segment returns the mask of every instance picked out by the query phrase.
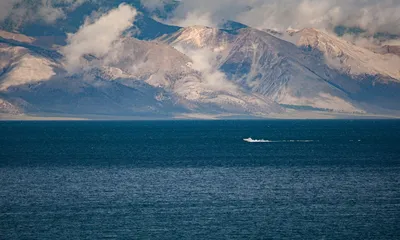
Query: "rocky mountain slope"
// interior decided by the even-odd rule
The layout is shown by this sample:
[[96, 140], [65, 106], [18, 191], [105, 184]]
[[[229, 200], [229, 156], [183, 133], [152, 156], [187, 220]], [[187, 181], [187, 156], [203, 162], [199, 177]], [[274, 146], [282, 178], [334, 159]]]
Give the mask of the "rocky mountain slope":
[[357, 76], [366, 74], [371, 75], [380, 75], [399, 82], [400, 76], [400, 57], [391, 54], [387, 55], [376, 53], [365, 48], [360, 47], [338, 37], [313, 29], [303, 29], [303, 30], [293, 33], [292, 36], [295, 40], [296, 45], [302, 47], [307, 48], [310, 50], [317, 50], [324, 54], [327, 63], [330, 67], [339, 69], [344, 73]]
[[[192, 68], [192, 59], [171, 47], [160, 43], [143, 41], [132, 38], [122, 38], [118, 46], [105, 57], [101, 59], [89, 56], [81, 72], [72, 75], [65, 70], [62, 59], [52, 59], [41, 52], [41, 48], [28, 45], [24, 47], [3, 43], [0, 50], [0, 56], [3, 72], [0, 78], [1, 93], [7, 101], [30, 113], [86, 114], [129, 116], [158, 116], [171, 117], [177, 114], [186, 113], [220, 114], [220, 113], [257, 115], [264, 115], [271, 112], [279, 113], [284, 109], [277, 104], [254, 94], [248, 93], [235, 86], [224, 88], [213, 82], [207, 82], [202, 72]], [[24, 102], [23, 107], [19, 102]]]
[[386, 45], [382, 46], [378, 49], [376, 51], [377, 53], [382, 54], [393, 54], [399, 56], [400, 56], [400, 45]]
[[243, 29], [235, 33], [204, 27], [188, 27], [172, 35], [163, 37], [158, 40], [178, 48], [207, 49], [213, 52], [218, 60], [216, 65], [230, 80], [252, 92], [260, 94], [274, 101], [287, 107], [324, 109], [340, 112], [369, 112], [387, 107], [394, 109], [399, 109], [395, 102], [400, 99], [393, 94], [399, 90], [400, 68], [400, 58], [393, 55], [381, 55], [354, 45], [339, 38], [314, 29], [305, 29], [292, 34], [290, 41], [285, 41], [266, 32], [248, 28]]

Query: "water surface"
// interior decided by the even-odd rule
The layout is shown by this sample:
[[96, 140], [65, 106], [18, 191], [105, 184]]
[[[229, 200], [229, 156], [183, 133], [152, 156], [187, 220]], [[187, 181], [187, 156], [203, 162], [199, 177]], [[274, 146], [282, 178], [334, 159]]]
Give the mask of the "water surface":
[[[126, 122], [0, 122], [0, 239], [400, 239], [400, 121], [391, 120], [329, 121], [275, 121], [148, 121]], [[269, 141], [249, 143], [242, 140], [249, 137]]]

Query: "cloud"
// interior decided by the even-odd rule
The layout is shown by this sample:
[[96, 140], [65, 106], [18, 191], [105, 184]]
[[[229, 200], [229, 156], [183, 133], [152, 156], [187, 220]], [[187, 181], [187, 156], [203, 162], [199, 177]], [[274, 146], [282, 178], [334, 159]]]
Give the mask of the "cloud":
[[19, 24], [23, 22], [29, 22], [36, 21], [40, 19], [48, 23], [54, 23], [56, 20], [66, 18], [66, 13], [73, 10], [80, 5], [89, 0], [0, 0], [0, 22], [8, 18], [14, 22]]
[[[234, 20], [261, 29], [285, 30], [289, 27], [296, 28], [313, 27], [331, 30], [338, 25], [343, 25], [349, 27], [359, 27], [365, 29], [370, 33], [383, 32], [395, 34], [400, 34], [400, 0], [394, 0], [246, 0], [201, 0], [141, 0], [141, 4], [151, 11], [160, 12], [164, 11], [167, 4], [170, 12], [171, 6], [176, 6], [172, 12], [167, 13], [169, 17], [169, 23], [185, 26], [192, 25], [205, 25], [214, 27], [227, 20]], [[19, 24], [27, 21], [31, 22], [40, 19], [53, 24], [56, 20], [65, 18], [67, 13], [83, 3], [89, 1], [101, 7], [103, 3], [108, 6], [110, 2], [103, 0], [0, 0], [0, 21], [8, 18]]]
[[171, 1], [165, 0], [142, 0], [141, 3], [144, 7], [150, 10], [152, 10], [161, 9]]
[[205, 26], [209, 26], [216, 27], [211, 19], [211, 17], [209, 13], [202, 13], [194, 12], [190, 12], [182, 19], [172, 19], [172, 24], [184, 27], [187, 27], [196, 25]]
[[12, 9], [16, 1], [17, 0], [2, 0], [0, 3], [0, 21], [4, 20], [8, 15], [9, 17], [10, 12]]
[[52, 6], [46, 5], [48, 6], [44, 6], [39, 9], [38, 14], [44, 21], [48, 23], [52, 23], [59, 19], [63, 19], [65, 18], [65, 14], [63, 10], [60, 8], [55, 8]]
[[69, 72], [74, 72], [79, 70], [83, 63], [83, 57], [86, 55], [92, 55], [98, 58], [106, 57], [108, 53], [119, 45], [119, 41], [124, 31], [133, 26], [133, 23], [137, 14], [136, 9], [126, 4], [121, 4], [119, 7], [108, 12], [95, 19], [91, 19], [87, 18], [83, 26], [74, 34], [69, 35], [67, 42], [68, 44], [62, 50], [65, 57], [65, 61], [66, 67]]
[[[382, 32], [386, 32], [394, 34], [400, 34], [400, 0], [250, 0], [246, 1], [238, 0], [205, 0], [201, 1], [195, 0], [181, 0], [180, 4], [170, 15], [171, 22], [186, 22], [186, 19], [193, 20], [197, 20], [192, 16], [203, 16], [207, 15], [212, 25], [217, 25], [226, 20], [233, 20], [238, 21], [256, 28], [267, 28], [279, 30], [284, 30], [289, 27], [296, 28], [312, 27], [319, 28], [323, 28], [332, 30], [335, 26], [340, 25], [351, 27], [359, 27], [365, 29], [371, 33]], [[142, 0], [142, 4], [150, 9], [161, 9], [166, 0], [151, 0], [151, 4], [144, 4], [149, 0]], [[205, 23], [202, 18], [198, 18], [197, 24]]]
[[223, 91], [234, 92], [237, 88], [234, 84], [227, 80], [226, 75], [222, 72], [218, 70], [218, 62], [217, 58], [219, 54], [213, 51], [206, 48], [202, 49], [194, 49], [186, 48], [176, 44], [175, 48], [189, 57], [192, 61], [191, 68], [201, 73], [203, 82], [202, 83], [205, 88], [209, 90], [218, 91]]

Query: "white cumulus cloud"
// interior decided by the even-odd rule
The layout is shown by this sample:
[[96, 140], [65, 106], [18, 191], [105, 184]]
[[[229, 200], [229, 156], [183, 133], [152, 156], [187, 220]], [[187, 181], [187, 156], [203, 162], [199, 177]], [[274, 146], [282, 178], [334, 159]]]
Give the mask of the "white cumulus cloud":
[[117, 46], [124, 31], [133, 26], [133, 23], [137, 14], [136, 9], [126, 4], [121, 4], [119, 7], [108, 12], [95, 19], [86, 19], [86, 21], [75, 34], [72, 34], [68, 37], [67, 44], [62, 50], [63, 54], [64, 52], [66, 67], [71, 72], [78, 71], [82, 64], [82, 57], [89, 54], [99, 58], [105, 57], [111, 50]]

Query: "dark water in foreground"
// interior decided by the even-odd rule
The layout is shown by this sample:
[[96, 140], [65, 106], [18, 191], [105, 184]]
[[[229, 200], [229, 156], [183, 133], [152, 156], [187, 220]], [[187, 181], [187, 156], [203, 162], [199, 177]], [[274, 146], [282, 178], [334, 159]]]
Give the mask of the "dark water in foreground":
[[[0, 122], [0, 239], [400, 239], [400, 121], [224, 121], [106, 122]], [[241, 140], [248, 137], [276, 141], [267, 143], [248, 143]]]

